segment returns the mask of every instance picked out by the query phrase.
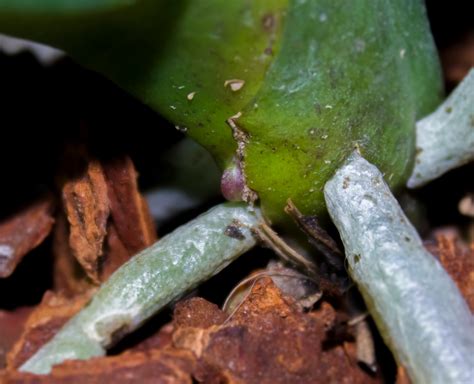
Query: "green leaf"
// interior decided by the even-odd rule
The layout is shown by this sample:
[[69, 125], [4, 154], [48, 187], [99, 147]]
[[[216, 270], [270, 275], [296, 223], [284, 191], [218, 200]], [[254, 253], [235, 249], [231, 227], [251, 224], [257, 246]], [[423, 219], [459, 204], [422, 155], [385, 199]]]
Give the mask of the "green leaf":
[[410, 173], [414, 158], [416, 117], [426, 113], [438, 105], [442, 93], [441, 78], [437, 56], [421, 2], [406, 0], [362, 0], [348, 2], [344, 0], [320, 0], [316, 1], [292, 1], [290, 6], [279, 53], [266, 75], [265, 82], [251, 104], [245, 108], [236, 124], [250, 136], [244, 151], [245, 171], [249, 185], [260, 196], [265, 214], [277, 222], [287, 220], [283, 209], [289, 197], [306, 214], [324, 215], [326, 211], [322, 187], [355, 148], [379, 168], [392, 188], [402, 186]]
[[[279, 0], [257, 1], [250, 0], [164, 1], [144, 0], [129, 8], [86, 18], [78, 16], [49, 18], [24, 15], [13, 20], [0, 13], [0, 27], [3, 31], [46, 42], [64, 49], [83, 65], [104, 74], [186, 132], [211, 152], [222, 168], [228, 167], [236, 153], [237, 145], [226, 120], [240, 112], [242, 116], [234, 122], [247, 136], [246, 142], [241, 142], [240, 154], [248, 186], [258, 193], [265, 215], [276, 223], [290, 222], [283, 210], [287, 199], [291, 198], [304, 214], [326, 215], [322, 187], [356, 146], [369, 161], [380, 168], [393, 189], [403, 185], [413, 166], [416, 120], [434, 109], [442, 96], [442, 84], [439, 65], [422, 2], [418, 0]], [[233, 90], [224, 83], [232, 78], [244, 81], [242, 89]]]
[[101, 11], [131, 5], [136, 2], [134, 0], [0, 0], [0, 12], [6, 12], [11, 13], [22, 12], [39, 14], [56, 13], [67, 13], [92, 12]]

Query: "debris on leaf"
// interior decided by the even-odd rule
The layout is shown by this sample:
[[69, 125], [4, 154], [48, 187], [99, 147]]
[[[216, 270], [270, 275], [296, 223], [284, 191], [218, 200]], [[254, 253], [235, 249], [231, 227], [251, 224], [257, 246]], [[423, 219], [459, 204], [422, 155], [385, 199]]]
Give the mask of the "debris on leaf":
[[244, 85], [245, 83], [245, 81], [240, 79], [229, 79], [224, 82], [224, 87], [230, 87], [231, 90], [235, 92], [240, 90]]

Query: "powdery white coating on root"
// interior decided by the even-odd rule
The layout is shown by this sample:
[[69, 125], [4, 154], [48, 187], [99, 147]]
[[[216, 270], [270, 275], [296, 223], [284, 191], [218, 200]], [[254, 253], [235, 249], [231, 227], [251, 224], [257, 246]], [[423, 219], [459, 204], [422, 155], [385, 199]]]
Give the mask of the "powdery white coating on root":
[[417, 153], [413, 172], [407, 184], [408, 188], [415, 188], [423, 185], [452, 169], [474, 160], [474, 68], [469, 73], [452, 93], [448, 99], [433, 113], [416, 123], [416, 131]]
[[60, 332], [21, 367], [20, 370], [41, 374], [49, 373], [52, 366], [68, 359], [87, 359], [91, 357], [105, 354], [105, 348], [112, 344], [121, 336], [134, 330], [147, 319], [169, 303], [220, 271], [240, 255], [257, 244], [251, 229], [261, 221], [259, 209], [249, 207], [244, 203], [225, 203], [217, 206], [190, 222], [180, 227], [134, 257], [115, 272], [102, 286], [87, 306], [66, 324]]
[[350, 273], [360, 289], [381, 333], [397, 359], [407, 370], [414, 383], [471, 383], [473, 375], [474, 337], [474, 319], [454, 283], [435, 258], [425, 250], [416, 231], [407, 219], [385, 183], [379, 170], [355, 152], [325, 186], [324, 192], [329, 212], [341, 235], [344, 245]]

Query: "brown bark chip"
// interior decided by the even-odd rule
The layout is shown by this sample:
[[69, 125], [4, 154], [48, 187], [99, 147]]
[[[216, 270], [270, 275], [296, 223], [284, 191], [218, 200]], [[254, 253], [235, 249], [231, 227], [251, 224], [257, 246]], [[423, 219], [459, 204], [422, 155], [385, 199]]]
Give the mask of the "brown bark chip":
[[227, 314], [220, 310], [217, 305], [213, 304], [202, 298], [198, 297], [194, 297], [177, 303], [174, 310], [174, 325], [178, 328], [191, 327], [208, 328], [214, 325], [220, 325], [226, 320]]
[[80, 286], [84, 284], [83, 278], [76, 282], [78, 276], [75, 263], [71, 261], [66, 248], [69, 246], [73, 254], [91, 281], [97, 285], [107, 279], [113, 272], [134, 255], [156, 241], [155, 227], [147, 205], [138, 188], [137, 175], [132, 160], [126, 155], [103, 162], [90, 158], [85, 148], [80, 148], [67, 154], [71, 159], [69, 168], [64, 171], [62, 187], [63, 203], [69, 225], [69, 245], [64, 245], [59, 240], [55, 250], [62, 253], [56, 257], [61, 260], [58, 266], [70, 276], [74, 275], [72, 280], [59, 278], [59, 284], [74, 292], [80, 292]]
[[0, 369], [3, 369], [6, 365], [6, 355], [20, 336], [23, 331], [24, 325], [30, 314], [33, 308], [29, 307], [21, 307], [11, 311], [0, 310]]
[[49, 341], [64, 324], [86, 304], [92, 293], [85, 294], [72, 299], [67, 298], [62, 295], [50, 292], [46, 292], [41, 303], [31, 314], [25, 324], [23, 332], [20, 338], [15, 344], [7, 356], [7, 369], [16, 369], [29, 359], [44, 344]]
[[54, 228], [53, 241], [54, 267], [54, 272], [53, 274], [55, 291], [64, 293], [66, 295], [72, 296], [86, 291], [94, 286], [93, 282], [87, 277], [84, 270], [75, 257], [69, 244], [69, 225], [64, 213], [60, 212], [56, 218], [56, 223]]
[[5, 384], [21, 383], [50, 384], [62, 383], [77, 384], [98, 384], [111, 383], [118, 384], [127, 383], [160, 384], [192, 384], [191, 372], [194, 366], [194, 360], [190, 352], [171, 350], [152, 350], [147, 352], [140, 352], [126, 353], [118, 356], [93, 358], [86, 361], [77, 360], [69, 361], [54, 367], [50, 375], [35, 375], [16, 372], [10, 372], [4, 379]]
[[439, 231], [436, 236], [436, 245], [427, 248], [438, 257], [441, 263], [455, 282], [471, 310], [474, 314], [474, 247], [468, 247], [460, 241], [456, 233], [451, 231]]
[[112, 160], [104, 164], [104, 168], [108, 190], [108, 196], [110, 200], [111, 213], [118, 237], [131, 255], [135, 254], [156, 241], [156, 231], [146, 202], [139, 192], [137, 182], [137, 173], [131, 160], [128, 156], [123, 156]]
[[330, 320], [336, 318], [327, 312], [335, 312], [327, 303], [321, 309], [310, 314], [302, 313], [291, 299], [284, 297], [269, 278], [262, 278], [254, 286], [250, 294], [230, 318], [220, 325], [206, 321], [207, 328], [201, 328], [196, 324], [189, 321], [189, 317], [200, 318], [204, 316], [198, 312], [203, 310], [201, 304], [194, 306], [194, 314], [192, 309], [175, 311], [175, 324], [179, 325], [173, 336], [174, 345], [179, 348], [191, 350], [199, 360], [194, 376], [199, 382], [266, 383], [324, 383], [328, 382], [349, 383], [363, 383], [380, 382], [377, 378], [367, 375], [348, 357], [341, 344], [328, 349], [322, 348]]
[[0, 223], [0, 278], [9, 277], [26, 254], [40, 244], [41, 244], [51, 231], [54, 221], [53, 217], [54, 201], [52, 196], [47, 196], [33, 203], [15, 215], [1, 222]]
[[119, 237], [117, 231], [116, 227], [113, 222], [109, 222], [107, 229], [106, 249], [102, 260], [100, 274], [101, 281], [104, 281], [123, 264], [131, 258], [134, 254], [129, 252]]
[[97, 160], [89, 160], [82, 171], [81, 171], [73, 177], [65, 181], [62, 190], [63, 203], [70, 227], [69, 243], [74, 255], [85, 271], [88, 277], [94, 282], [98, 284], [100, 282], [99, 277], [100, 258], [103, 253], [103, 245], [106, 233], [107, 220], [110, 212], [107, 191], [107, 186], [101, 165]]

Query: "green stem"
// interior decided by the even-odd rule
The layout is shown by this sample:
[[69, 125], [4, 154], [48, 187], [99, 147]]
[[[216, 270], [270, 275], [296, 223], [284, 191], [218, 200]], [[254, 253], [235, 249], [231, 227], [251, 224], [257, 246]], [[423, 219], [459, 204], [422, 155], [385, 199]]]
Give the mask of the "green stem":
[[355, 152], [325, 186], [325, 196], [329, 212], [341, 235], [345, 248], [350, 274], [357, 284], [382, 335], [397, 359], [406, 369], [414, 383], [472, 383], [472, 357], [474, 353], [474, 320], [466, 304], [454, 283], [436, 259], [426, 251], [416, 231], [405, 216], [398, 203], [383, 180], [383, 176], [377, 168]]
[[105, 354], [105, 349], [116, 341], [121, 336], [134, 330], [150, 317], [169, 303], [220, 271], [237, 257], [257, 244], [251, 229], [261, 221], [258, 209], [252, 209], [243, 203], [225, 203], [217, 206], [187, 224], [182, 226], [133, 258], [113, 274], [108, 281], [104, 283], [88, 305], [59, 331], [51, 341], [46, 344], [19, 369], [23, 371], [44, 374], [50, 372], [52, 366], [68, 359], [84, 359]]

